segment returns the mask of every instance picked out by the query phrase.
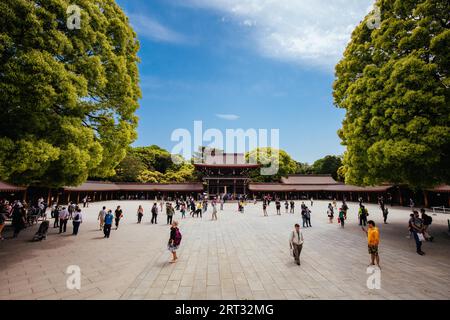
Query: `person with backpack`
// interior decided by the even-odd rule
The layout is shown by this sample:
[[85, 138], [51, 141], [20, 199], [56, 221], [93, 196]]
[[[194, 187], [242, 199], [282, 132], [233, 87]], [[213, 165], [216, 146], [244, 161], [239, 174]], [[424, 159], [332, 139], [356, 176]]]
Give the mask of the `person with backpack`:
[[368, 211], [365, 207], [364, 205], [361, 205], [358, 213], [359, 217], [359, 226], [365, 226], [367, 225], [367, 221]]
[[177, 221], [173, 221], [171, 225], [169, 242], [168, 243], [168, 249], [172, 254], [172, 259], [169, 263], [175, 263], [178, 259], [176, 252], [178, 249], [180, 245], [182, 238], [181, 232], [180, 231], [178, 227], [178, 223]]
[[432, 242], [434, 239], [435, 238], [431, 236], [428, 231], [429, 228], [432, 223], [432, 218], [431, 216], [426, 214], [426, 212], [424, 208], [422, 208], [421, 211], [424, 228], [423, 229], [423, 234], [426, 240]]
[[108, 210], [108, 211], [105, 216], [104, 221], [104, 225], [103, 229], [104, 233], [104, 238], [108, 238], [110, 237], [110, 233], [114, 217], [112, 213], [112, 210]]
[[152, 207], [151, 211], [152, 215], [151, 224], [157, 224], [158, 208], [157, 203], [155, 202]]
[[82, 222], [82, 213], [80, 208], [77, 208], [74, 213], [73, 216], [73, 222], [72, 220], [73, 228], [73, 235], [77, 235], [79, 230], [80, 225]]

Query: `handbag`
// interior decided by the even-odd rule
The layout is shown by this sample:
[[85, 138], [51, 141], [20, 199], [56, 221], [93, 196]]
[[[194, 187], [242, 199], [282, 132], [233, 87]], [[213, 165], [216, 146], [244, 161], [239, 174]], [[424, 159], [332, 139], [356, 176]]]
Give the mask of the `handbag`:
[[424, 242], [425, 241], [425, 237], [424, 237], [423, 233], [417, 233], [418, 238], [420, 242]]

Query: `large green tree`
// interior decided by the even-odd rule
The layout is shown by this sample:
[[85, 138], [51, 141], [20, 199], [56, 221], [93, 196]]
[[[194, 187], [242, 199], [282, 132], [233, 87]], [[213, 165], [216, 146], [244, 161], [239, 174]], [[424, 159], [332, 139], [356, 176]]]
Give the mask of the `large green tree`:
[[335, 105], [346, 110], [346, 115], [339, 133], [343, 143], [347, 148], [343, 161], [346, 182], [361, 185], [371, 185], [384, 182], [404, 184], [417, 188], [450, 182], [450, 109], [449, 90], [450, 82], [448, 75], [450, 60], [450, 17], [449, 2], [445, 0], [380, 0], [375, 3], [381, 9], [381, 24], [379, 28], [369, 28], [366, 23], [372, 16], [367, 16], [354, 31], [343, 58], [336, 67], [336, 80], [334, 84]]
[[312, 166], [312, 172], [315, 174], [331, 174], [334, 179], [338, 180], [339, 178], [338, 171], [339, 169], [342, 165], [342, 159], [338, 156], [328, 155], [323, 158], [315, 161], [313, 165]]
[[174, 164], [172, 160], [172, 156], [170, 152], [156, 145], [141, 147], [137, 147], [133, 149], [133, 153], [141, 159], [141, 160], [146, 166], [148, 170], [153, 170], [158, 171], [164, 174], [169, 168], [173, 168]]
[[255, 161], [263, 167], [268, 168], [275, 168], [276, 171], [269, 175], [261, 174], [261, 169], [256, 169], [252, 170], [251, 175], [252, 180], [256, 182], [275, 182], [279, 181], [281, 177], [289, 176], [287, 175], [292, 174], [296, 174], [298, 166], [296, 161], [292, 159], [290, 155], [285, 151], [280, 149], [276, 149], [269, 147], [261, 147], [263, 148], [258, 148], [251, 151], [246, 154], [247, 161], [251, 162]]
[[[1, 0], [0, 5], [1, 18], [0, 27], [0, 101], [1, 114], [0, 137], [0, 179], [14, 183], [51, 186], [78, 185], [90, 176], [105, 177], [114, 175], [114, 169], [126, 154], [126, 148], [136, 137], [137, 118], [135, 114], [140, 96], [137, 55], [139, 44], [126, 16], [114, 0], [50, 0], [46, 1], [20, 0]], [[74, 4], [81, 8], [80, 29], [69, 30], [67, 23], [68, 18], [67, 7]]]

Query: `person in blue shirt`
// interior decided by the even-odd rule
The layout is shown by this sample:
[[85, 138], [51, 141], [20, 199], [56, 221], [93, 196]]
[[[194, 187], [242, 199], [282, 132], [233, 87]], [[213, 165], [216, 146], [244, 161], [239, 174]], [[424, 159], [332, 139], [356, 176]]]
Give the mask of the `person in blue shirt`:
[[112, 210], [108, 210], [107, 214], [105, 215], [104, 222], [104, 230], [103, 228], [105, 238], [109, 238], [114, 217], [112, 213]]

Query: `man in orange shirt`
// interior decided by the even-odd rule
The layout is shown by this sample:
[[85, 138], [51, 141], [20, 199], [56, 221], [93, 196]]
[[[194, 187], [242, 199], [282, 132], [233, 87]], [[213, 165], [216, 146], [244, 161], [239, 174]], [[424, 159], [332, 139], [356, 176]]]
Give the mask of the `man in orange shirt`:
[[370, 266], [374, 266], [376, 260], [376, 264], [379, 268], [380, 266], [380, 260], [378, 251], [378, 247], [380, 242], [379, 230], [378, 229], [375, 225], [374, 221], [370, 220], [368, 223], [368, 227], [367, 231], [363, 226], [362, 229], [366, 234], [368, 238], [368, 249], [369, 253], [371, 256], [371, 262]]

